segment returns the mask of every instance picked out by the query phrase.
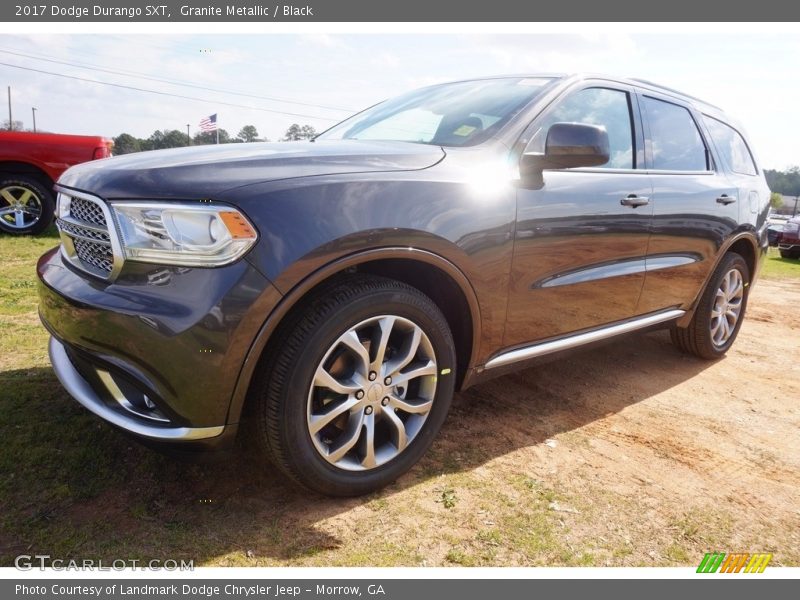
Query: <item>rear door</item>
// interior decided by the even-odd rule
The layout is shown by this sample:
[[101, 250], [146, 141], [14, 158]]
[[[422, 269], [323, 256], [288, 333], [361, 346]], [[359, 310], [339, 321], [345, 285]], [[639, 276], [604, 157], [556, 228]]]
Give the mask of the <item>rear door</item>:
[[758, 227], [759, 217], [769, 202], [769, 190], [760, 174], [752, 153], [744, 137], [733, 125], [709, 115], [703, 113], [702, 121], [716, 150], [716, 154], [724, 165], [729, 179], [739, 190], [739, 224], [748, 223], [754, 227]]
[[587, 82], [559, 99], [533, 122], [525, 136], [529, 139], [527, 151], [542, 152], [549, 127], [556, 122], [576, 122], [603, 126], [608, 131], [611, 154], [609, 162], [599, 167], [544, 171], [542, 186], [522, 184], [517, 193], [517, 225], [510, 283], [505, 343], [508, 347], [543, 340], [629, 318], [633, 315], [644, 281], [645, 261], [652, 209], [649, 200], [651, 188], [643, 163], [643, 139], [635, 95], [630, 87], [603, 81]]
[[695, 299], [714, 264], [714, 260], [720, 247], [737, 226], [741, 199], [738, 187], [729, 179], [713, 153], [699, 114], [688, 103], [648, 91], [642, 91], [639, 95], [645, 134], [645, 159], [652, 183], [653, 223], [647, 258], [647, 273], [637, 312], [646, 313], [672, 307], [686, 307]]

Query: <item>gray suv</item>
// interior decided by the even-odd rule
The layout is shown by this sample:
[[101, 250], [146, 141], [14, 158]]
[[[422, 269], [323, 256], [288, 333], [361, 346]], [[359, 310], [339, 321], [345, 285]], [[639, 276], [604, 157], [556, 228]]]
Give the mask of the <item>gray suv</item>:
[[58, 181], [57, 221], [62, 241], [38, 263], [41, 320], [52, 335], [49, 355], [59, 380], [78, 402], [110, 423], [156, 446], [192, 450], [227, 448], [243, 432], [275, 467], [309, 489], [333, 495], [357, 495], [385, 486], [413, 466], [427, 450], [445, 420], [453, 393], [486, 379], [635, 331], [668, 327], [679, 349], [710, 360], [729, 350], [743, 321], [749, 292], [766, 249], [769, 190], [741, 128], [717, 107], [652, 83], [599, 76], [530, 75], [463, 81], [425, 88], [371, 107], [306, 143], [222, 145], [140, 153], [72, 167]]

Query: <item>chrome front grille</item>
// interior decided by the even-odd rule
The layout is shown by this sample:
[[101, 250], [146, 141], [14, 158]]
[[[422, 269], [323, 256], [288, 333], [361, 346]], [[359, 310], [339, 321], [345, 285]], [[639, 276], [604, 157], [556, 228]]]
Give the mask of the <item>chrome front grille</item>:
[[58, 216], [56, 221], [61, 237], [63, 253], [72, 264], [93, 275], [107, 279], [112, 278], [121, 267], [122, 259], [113, 225], [109, 227], [111, 220], [109, 210], [101, 200], [82, 194], [62, 192], [59, 195]]
[[76, 197], [72, 197], [70, 204], [70, 216], [76, 220], [90, 224], [107, 228], [106, 218], [100, 205], [92, 201], [82, 198]]
[[65, 220], [63, 219], [58, 219], [58, 224], [61, 230], [72, 236], [74, 238], [81, 238], [100, 241], [110, 246], [110, 237], [108, 231], [99, 231], [95, 229], [89, 229]]
[[110, 274], [113, 267], [113, 254], [110, 243], [99, 243], [80, 238], [73, 238], [73, 242], [77, 256], [81, 262], [95, 268]]

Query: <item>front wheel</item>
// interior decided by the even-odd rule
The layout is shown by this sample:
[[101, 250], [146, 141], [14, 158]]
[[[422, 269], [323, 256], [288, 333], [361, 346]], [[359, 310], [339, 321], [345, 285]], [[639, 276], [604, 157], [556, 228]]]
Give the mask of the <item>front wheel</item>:
[[17, 235], [38, 234], [48, 227], [52, 221], [55, 208], [55, 199], [47, 186], [37, 179], [26, 176], [20, 176], [0, 175], [0, 231]]
[[257, 387], [255, 419], [257, 442], [279, 468], [305, 487], [328, 495], [347, 496], [364, 494], [387, 485], [411, 468], [426, 452], [445, 419], [453, 395], [456, 363], [453, 340], [444, 316], [432, 300], [414, 288], [390, 279], [355, 275], [321, 288], [275, 335], [281, 347], [272, 349]]
[[732, 345], [744, 319], [749, 289], [749, 269], [745, 260], [738, 254], [732, 252], [725, 255], [710, 279], [689, 326], [685, 328], [674, 327], [671, 331], [673, 343], [683, 351], [707, 359], [715, 359], [723, 356]]
[[800, 258], [800, 251], [796, 250], [786, 250], [780, 249], [779, 251], [782, 258], [789, 259], [795, 259]]

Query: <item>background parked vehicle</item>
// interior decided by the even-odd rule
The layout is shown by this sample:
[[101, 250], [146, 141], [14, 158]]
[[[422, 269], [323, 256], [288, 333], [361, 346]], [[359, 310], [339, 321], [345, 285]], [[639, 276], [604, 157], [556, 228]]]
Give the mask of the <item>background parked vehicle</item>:
[[39, 233], [52, 223], [55, 206], [53, 184], [67, 168], [80, 163], [111, 156], [112, 141], [103, 137], [12, 131], [0, 131], [0, 231], [18, 235]]
[[779, 239], [784, 228], [784, 223], [773, 223], [768, 225], [767, 233], [768, 235], [768, 242], [770, 247], [777, 247], [778, 245]]
[[800, 258], [800, 216], [791, 218], [787, 221], [782, 230], [778, 242], [778, 246], [780, 253], [783, 258], [788, 258], [795, 259]]

